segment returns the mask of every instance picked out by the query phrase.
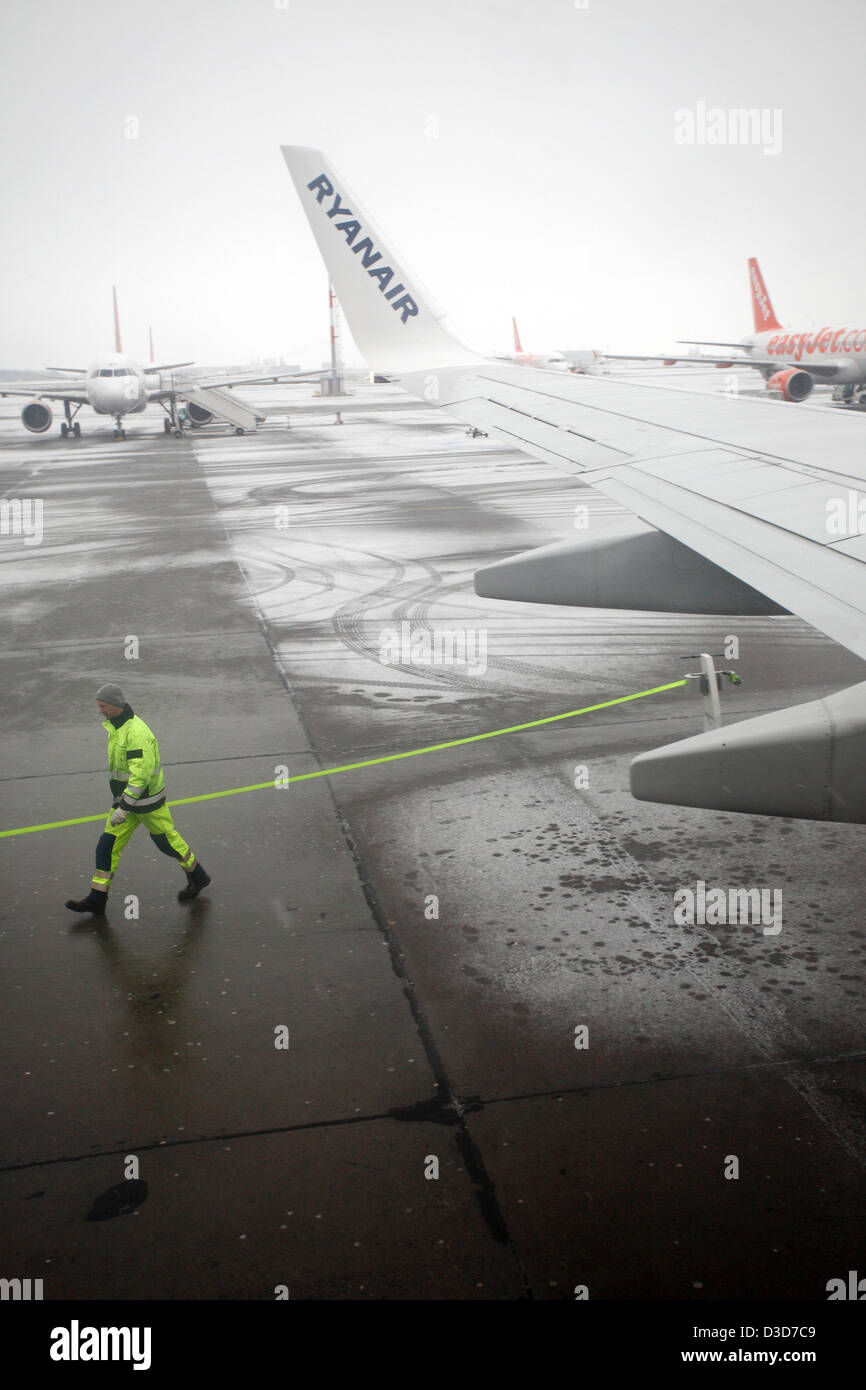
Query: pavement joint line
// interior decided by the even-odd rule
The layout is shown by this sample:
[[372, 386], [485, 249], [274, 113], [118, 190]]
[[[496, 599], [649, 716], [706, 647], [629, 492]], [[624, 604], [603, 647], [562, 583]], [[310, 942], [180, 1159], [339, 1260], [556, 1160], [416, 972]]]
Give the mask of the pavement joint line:
[[[172, 763], [163, 762], [162, 766], [165, 770], [188, 766], [214, 766], [222, 762], [247, 761], [285, 757], [317, 756], [310, 749], [291, 749], [248, 754], [230, 755], [220, 758], [185, 759]], [[7, 782], [18, 782], [26, 780], [42, 780], [55, 777], [99, 775], [105, 771], [100, 767], [47, 773], [43, 772], [0, 777], [0, 785]]]
[[[127, 1143], [118, 1148], [63, 1155], [45, 1159], [34, 1158], [20, 1163], [0, 1165], [0, 1174], [20, 1172], [42, 1167], [81, 1162], [134, 1152], [156, 1152], [203, 1144], [265, 1137], [392, 1120], [399, 1123], [443, 1124], [441, 1120], [425, 1115], [412, 1122], [387, 1110], [378, 1112], [254, 1129], [190, 1136], [179, 1139]], [[510, 1104], [530, 1100], [582, 1095], [683, 1080], [694, 1080], [749, 1071], [774, 1070], [786, 1067], [815, 1067], [866, 1058], [866, 1051], [859, 1051], [823, 1056], [806, 1060], [790, 1058], [767, 1062], [746, 1063], [732, 1067], [636, 1078], [624, 1081], [596, 1083], [482, 1099], [476, 1096], [457, 1096], [454, 1109], [455, 1120], [447, 1126], [456, 1129], [463, 1117], [480, 1113], [490, 1106]]]
[[[245, 637], [249, 636], [256, 637], [260, 635], [255, 628], [235, 628], [225, 631], [163, 634], [159, 632], [137, 634], [141, 640], [147, 639], [149, 643], [187, 642], [217, 638], [225, 645], [230, 638], [237, 636]], [[80, 652], [83, 646], [88, 648], [116, 646], [116, 638], [98, 638], [94, 637], [82, 642], [56, 642], [50, 639], [24, 647], [17, 647], [1, 654], [5, 657], [14, 658], [35, 653], [40, 654], [47, 649], [53, 652], [64, 652], [69, 651]]]
[[[597, 704], [528, 722], [398, 753], [394, 753], [367, 760], [290, 776], [285, 779], [286, 784], [316, 779], [469, 744], [496, 737], [515, 733], [601, 710], [685, 686], [689, 683], [682, 678], [667, 684], [604, 701]], [[107, 813], [101, 813], [49, 823], [0, 831], [0, 839], [104, 820]], [[267, 789], [276, 790], [275, 781], [271, 781], [188, 797], [166, 802], [169, 807], [184, 805]]]
[[[336, 798], [333, 783], [329, 782], [326, 787], [347, 848], [356, 868], [359, 882], [373, 920], [381, 932], [389, 954], [392, 969], [402, 988], [436, 1083], [437, 1100], [442, 1110], [451, 1109], [456, 1119], [455, 1145], [462, 1161], [465, 1174], [473, 1187], [482, 1219], [493, 1240], [509, 1248], [523, 1286], [524, 1297], [532, 1298], [530, 1276], [511, 1237], [496, 1194], [495, 1185], [486, 1170], [482, 1153], [466, 1126], [460, 1101], [450, 1081], [429, 1021], [420, 1003], [414, 983], [407, 973], [393, 926], [388, 920], [365, 868], [364, 862], [347, 817]], [[268, 622], [255, 594], [243, 565], [237, 565], [259, 616], [263, 637], [288, 695], [295, 704], [292, 685], [279, 648], [272, 638]], [[296, 709], [301, 728], [312, 748], [312, 740], [306, 728], [302, 710]], [[224, 523], [226, 539], [231, 548], [234, 544]], [[316, 749], [316, 760], [321, 761]]]
[[[249, 1139], [357, 1124], [373, 1123], [394, 1118], [387, 1110], [379, 1113], [303, 1122], [293, 1125], [274, 1126], [257, 1129], [200, 1135], [181, 1139], [148, 1141], [137, 1145], [128, 1144], [120, 1148], [59, 1156], [47, 1159], [32, 1159], [22, 1163], [0, 1166], [0, 1174], [25, 1171], [30, 1169], [69, 1163], [84, 1162], [91, 1158], [104, 1158], [132, 1152], [153, 1152], [164, 1151], [201, 1144], [209, 1144], [229, 1140]], [[434, 1119], [428, 1123], [437, 1123]]]
[[866, 1049], [805, 1059], [793, 1057], [736, 1064], [730, 1066], [636, 1077], [613, 1081], [599, 1081], [541, 1091], [495, 1096], [483, 1100], [478, 1107], [467, 1106], [467, 1113], [473, 1113], [491, 1106], [533, 1100], [590, 1095], [606, 1091], [624, 1090], [639, 1086], [653, 1086], [675, 1082], [692, 1081], [739, 1075], [748, 1072], [775, 1071], [794, 1068], [814, 1069], [843, 1062], [857, 1062], [866, 1059]]

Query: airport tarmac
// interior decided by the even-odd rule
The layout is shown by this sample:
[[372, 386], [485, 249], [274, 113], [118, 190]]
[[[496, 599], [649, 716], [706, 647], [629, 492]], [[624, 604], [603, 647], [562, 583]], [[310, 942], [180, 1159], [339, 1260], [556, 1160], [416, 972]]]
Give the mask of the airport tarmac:
[[[281, 787], [176, 807], [175, 820], [214, 880], [191, 906], [175, 901], [184, 876], [139, 832], [123, 856], [104, 925], [72, 916], [63, 902], [86, 891], [98, 823], [3, 839], [3, 1277], [43, 1278], [46, 1299], [290, 1299], [631, 1300], [826, 1300], [826, 1282], [862, 1265], [866, 1165], [862, 829], [641, 804], [628, 793], [628, 764], [638, 752], [701, 730], [700, 696], [681, 689], [541, 728]], [[126, 442], [84, 411], [80, 441], [26, 435], [13, 402], [0, 402], [0, 495], [43, 502], [42, 539], [2, 535], [2, 829], [92, 815], [108, 808], [104, 737], [92, 697], [111, 678], [159, 736], [170, 799], [185, 798], [412, 750], [573, 710], [675, 681], [735, 636], [743, 685], [723, 696], [726, 721], [801, 702], [865, 679], [864, 664], [796, 618], [712, 618], [498, 603], [473, 594], [474, 569], [510, 553], [572, 534], [578, 504], [602, 527], [620, 511], [567, 476], [423, 409], [387, 409], [400, 392], [382, 387], [367, 414], [272, 416], [257, 434], [239, 437], [214, 425], [179, 441], [163, 435], [156, 410], [130, 422]], [[781, 893], [781, 928], [675, 923], [674, 893], [700, 883]], [[257, 405], [278, 406], [280, 387], [244, 392]]]

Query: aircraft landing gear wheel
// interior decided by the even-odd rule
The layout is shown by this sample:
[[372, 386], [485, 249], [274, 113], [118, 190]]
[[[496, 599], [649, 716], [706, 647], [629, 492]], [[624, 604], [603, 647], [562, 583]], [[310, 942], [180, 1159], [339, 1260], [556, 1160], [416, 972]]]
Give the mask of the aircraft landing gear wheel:
[[174, 429], [173, 433], [175, 438], [179, 439], [183, 437], [183, 432], [179, 427]]
[[236, 427], [234, 431], [236, 435], [244, 435], [246, 430], [242, 427]]
[[76, 438], [81, 438], [81, 428], [79, 423], [76, 421], [72, 427], [72, 432]]
[[62, 438], [66, 438], [69, 432], [69, 426], [65, 422], [61, 424], [60, 431]]

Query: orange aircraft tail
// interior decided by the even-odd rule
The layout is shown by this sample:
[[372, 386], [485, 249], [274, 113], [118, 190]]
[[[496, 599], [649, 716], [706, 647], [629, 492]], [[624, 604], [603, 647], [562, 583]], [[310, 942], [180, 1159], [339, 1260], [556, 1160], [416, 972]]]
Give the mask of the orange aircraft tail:
[[512, 317], [514, 348], [516, 354], [521, 354], [523, 351], [520, 340], [516, 319]]
[[755, 332], [781, 329], [782, 325], [777, 320], [756, 258], [749, 258], [748, 265], [750, 288]]

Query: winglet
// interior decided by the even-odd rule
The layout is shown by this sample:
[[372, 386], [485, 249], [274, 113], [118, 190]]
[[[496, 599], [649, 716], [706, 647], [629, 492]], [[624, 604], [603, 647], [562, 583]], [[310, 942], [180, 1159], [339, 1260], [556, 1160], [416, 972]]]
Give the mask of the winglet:
[[306, 147], [282, 146], [282, 151], [355, 342], [370, 367], [384, 374], [417, 371], [469, 364], [479, 360], [478, 355], [461, 342], [442, 311], [403, 258], [398, 255], [358, 199], [322, 152]]
[[754, 326], [756, 332], [781, 329], [782, 325], [777, 320], [756, 258], [752, 257], [748, 261], [748, 267]]
[[117, 297], [116, 286], [113, 286], [114, 323], [115, 333], [115, 352], [119, 354], [123, 352], [120, 330]]
[[518, 327], [516, 323], [516, 318], [512, 316], [513, 334], [514, 346], [515, 354], [521, 354], [523, 351], [519, 336]]

